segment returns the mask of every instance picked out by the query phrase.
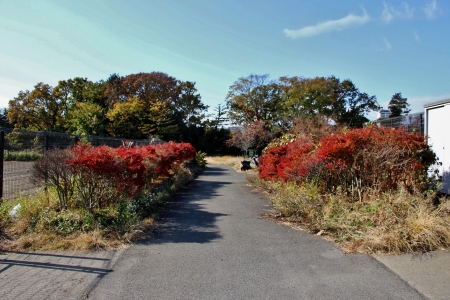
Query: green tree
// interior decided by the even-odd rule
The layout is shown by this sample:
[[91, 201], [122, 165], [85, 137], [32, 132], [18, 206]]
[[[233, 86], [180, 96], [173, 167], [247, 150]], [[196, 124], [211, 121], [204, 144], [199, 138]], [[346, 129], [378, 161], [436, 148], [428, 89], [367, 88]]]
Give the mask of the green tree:
[[101, 136], [105, 134], [106, 116], [103, 108], [98, 104], [90, 102], [79, 102], [69, 111], [68, 120], [68, 132], [70, 133], [82, 135], [94, 135]]
[[174, 141], [178, 139], [180, 132], [179, 126], [175, 121], [173, 117], [173, 112], [167, 101], [155, 101], [149, 109], [145, 112], [143, 126], [140, 128], [145, 136], [155, 135], [165, 141]]
[[389, 103], [388, 108], [391, 112], [389, 116], [389, 118], [396, 117], [406, 114], [407, 114], [411, 111], [409, 108], [410, 104], [407, 102], [407, 98], [403, 98], [401, 93], [397, 93], [392, 96], [392, 97]]
[[[133, 74], [123, 77], [113, 73], [106, 82], [106, 88], [105, 92], [108, 105], [111, 111], [108, 116], [109, 121], [116, 123], [125, 117], [126, 111], [123, 111], [123, 103], [130, 101], [135, 104], [138, 98], [141, 111], [139, 114], [139, 125], [136, 130], [139, 134], [144, 136], [149, 134], [156, 135], [163, 139], [170, 140], [192, 140], [196, 135], [197, 128], [201, 126], [208, 106], [202, 103], [200, 95], [195, 86], [195, 82], [187, 82], [180, 81], [173, 77], [161, 72], [152, 72], [150, 73], [143, 73]], [[110, 134], [118, 134], [117, 124], [112, 124], [108, 126]]]
[[252, 74], [248, 76], [240, 78], [232, 84], [226, 97], [226, 104], [229, 111], [228, 115], [231, 121], [236, 124], [248, 124], [257, 121], [264, 121], [269, 128], [274, 122], [277, 122], [277, 115], [282, 108], [282, 91], [280, 87], [275, 81], [269, 80], [269, 75], [258, 75]]
[[146, 138], [150, 135], [155, 135], [164, 140], [175, 140], [178, 133], [178, 127], [175, 123], [172, 117], [172, 111], [168, 107], [167, 102], [161, 101], [155, 102], [149, 108], [144, 101], [136, 97], [132, 97], [126, 101], [116, 103], [113, 108], [106, 115], [110, 122], [107, 126], [107, 130], [109, 134], [115, 137], [133, 138], [140, 139]]
[[0, 111], [0, 127], [3, 128], [11, 128], [12, 126], [9, 121], [7, 117], [7, 110], [5, 107], [1, 113]]
[[214, 109], [215, 114], [214, 115], [212, 119], [210, 121], [210, 126], [214, 127], [217, 131], [217, 128], [221, 127], [230, 119], [227, 117], [228, 111], [225, 105], [221, 103], [219, 103]]
[[110, 135], [114, 137], [132, 138], [139, 139], [146, 137], [142, 130], [142, 126], [144, 125], [145, 111], [145, 105], [141, 99], [133, 97], [123, 102], [119, 102], [114, 105], [113, 109], [109, 110], [106, 115], [110, 122], [107, 126], [107, 130]]
[[283, 86], [283, 97], [287, 113], [289, 118], [302, 117], [309, 117], [317, 115], [321, 115], [333, 118], [336, 111], [341, 110], [342, 102], [337, 101], [337, 95], [336, 90], [339, 83], [334, 77], [327, 78], [323, 77], [309, 78], [294, 77], [290, 78], [283, 77], [279, 79]]
[[173, 105], [176, 112], [180, 117], [183, 123], [188, 126], [195, 125], [200, 125], [205, 117], [205, 113], [208, 108], [208, 106], [202, 103], [200, 95], [195, 87], [195, 82], [185, 81], [187, 82], [179, 82], [181, 89], [181, 93], [177, 100], [172, 101], [172, 105]]
[[280, 78], [280, 84], [283, 91], [283, 98], [284, 108], [282, 111], [283, 118], [282, 127], [286, 130], [293, 125], [292, 120], [299, 118], [310, 118], [316, 116], [323, 116], [340, 124], [345, 124], [351, 127], [362, 127], [364, 123], [369, 120], [364, 116], [372, 110], [377, 110], [379, 107], [375, 96], [370, 96], [365, 93], [361, 93], [350, 80], [341, 81], [332, 75], [331, 77], [319, 77], [311, 78], [291, 77], [293, 78], [284, 77]]
[[370, 96], [366, 93], [361, 93], [351, 80], [344, 80], [338, 84], [338, 96], [337, 101], [340, 105], [341, 110], [336, 117], [337, 123], [354, 128], [363, 128], [364, 123], [370, 121], [364, 116], [371, 111], [376, 111], [380, 109], [380, 107], [375, 96]]
[[87, 78], [75, 77], [76, 78], [65, 80], [58, 81], [58, 85], [54, 89], [55, 96], [62, 99], [66, 105], [66, 113], [68, 113], [72, 107], [74, 107], [78, 103], [89, 102], [94, 103], [106, 108], [107, 97], [105, 95], [106, 87], [106, 83], [102, 81], [96, 82], [89, 81]]

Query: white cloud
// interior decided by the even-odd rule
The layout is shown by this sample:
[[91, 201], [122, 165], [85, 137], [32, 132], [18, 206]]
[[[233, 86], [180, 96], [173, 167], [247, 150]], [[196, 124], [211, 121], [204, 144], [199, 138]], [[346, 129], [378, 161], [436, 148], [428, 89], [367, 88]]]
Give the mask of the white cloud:
[[420, 43], [420, 41], [421, 41], [419, 36], [416, 30], [415, 32], [414, 30], [413, 34], [416, 41], [416, 42]]
[[384, 37], [382, 37], [383, 40], [383, 44], [385, 45], [378, 47], [380, 48], [374, 49], [377, 51], [390, 51], [392, 48], [392, 46], [388, 40]]
[[383, 37], [384, 42], [385, 46], [385, 49], [383, 49], [388, 51], [391, 50], [392, 46], [391, 45], [385, 37]]
[[429, 95], [413, 97], [409, 97], [408, 99], [408, 103], [410, 103], [411, 112], [417, 112], [424, 111], [424, 105], [427, 104], [447, 99], [450, 99], [450, 93], [446, 93], [448, 94], [434, 95]]
[[387, 23], [389, 23], [394, 17], [388, 5], [384, 1], [384, 8], [382, 14], [382, 20]]
[[429, 2], [423, 9], [424, 12], [426, 17], [429, 19], [431, 19], [435, 17], [435, 13], [436, 13], [438, 8], [437, 4], [437, 0], [433, 0]]
[[394, 18], [407, 19], [412, 19], [414, 16], [414, 8], [410, 7], [408, 3], [404, 2], [402, 4], [399, 8], [395, 8], [391, 5], [383, 1], [384, 7], [381, 18], [385, 23], [387, 23], [391, 22]]
[[370, 16], [367, 13], [363, 8], [364, 14], [361, 16], [350, 14], [343, 18], [335, 20], [330, 20], [325, 22], [319, 23], [313, 26], [307, 26], [297, 30], [285, 29], [283, 31], [287, 37], [294, 38], [292, 39], [309, 37], [333, 31], [338, 31], [346, 29], [350, 27], [362, 25], [366, 23], [370, 20]]

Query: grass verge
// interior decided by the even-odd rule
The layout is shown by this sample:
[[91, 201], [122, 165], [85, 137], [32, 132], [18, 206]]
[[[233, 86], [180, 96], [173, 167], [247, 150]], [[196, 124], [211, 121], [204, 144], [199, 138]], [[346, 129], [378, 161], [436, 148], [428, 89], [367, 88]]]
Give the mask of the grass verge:
[[[132, 200], [123, 200], [105, 209], [98, 209], [90, 213], [85, 210], [59, 210], [58, 199], [55, 191], [49, 190], [42, 190], [39, 194], [32, 196], [23, 196], [15, 200], [7, 200], [0, 203], [0, 250], [9, 251], [54, 250], [91, 250], [116, 249], [125, 247], [138, 240], [153, 229], [154, 220], [158, 212], [165, 203], [193, 178], [193, 172], [185, 168], [179, 167], [174, 177], [158, 186], [148, 190]], [[11, 216], [10, 212], [17, 204], [21, 204], [16, 215]]]
[[413, 195], [404, 191], [385, 193], [365, 192], [364, 202], [352, 201], [343, 193], [338, 191], [334, 194], [321, 195], [313, 184], [298, 186], [294, 184], [278, 183], [258, 180], [255, 176], [248, 179], [255, 186], [268, 192], [277, 212], [266, 216], [276, 221], [287, 222], [311, 233], [321, 235], [338, 244], [348, 253], [357, 253], [396, 254], [429, 251], [439, 249], [448, 249], [450, 245], [450, 200], [446, 197]]

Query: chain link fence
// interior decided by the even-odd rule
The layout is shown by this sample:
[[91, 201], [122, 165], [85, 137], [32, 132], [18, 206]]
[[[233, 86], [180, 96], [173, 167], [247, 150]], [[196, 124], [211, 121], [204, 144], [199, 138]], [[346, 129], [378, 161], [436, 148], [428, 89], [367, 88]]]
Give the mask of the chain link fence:
[[412, 114], [396, 117], [377, 120], [376, 123], [380, 126], [396, 128], [404, 127], [407, 131], [417, 133], [424, 135], [424, 120], [423, 113], [416, 113]]
[[117, 138], [93, 136], [86, 136], [49, 132], [36, 132], [21, 130], [16, 130], [4, 128], [0, 128], [0, 176], [2, 177], [0, 181], [0, 196], [4, 199], [16, 198], [20, 194], [29, 194], [35, 192], [38, 187], [33, 184], [30, 179], [31, 171], [34, 161], [45, 155], [47, 151], [55, 149], [66, 149], [80, 142], [88, 143], [94, 146], [106, 145], [112, 147], [121, 147], [125, 142], [132, 142], [132, 146], [138, 146], [162, 143], [162, 141], [153, 139], [143, 140], [138, 140]]

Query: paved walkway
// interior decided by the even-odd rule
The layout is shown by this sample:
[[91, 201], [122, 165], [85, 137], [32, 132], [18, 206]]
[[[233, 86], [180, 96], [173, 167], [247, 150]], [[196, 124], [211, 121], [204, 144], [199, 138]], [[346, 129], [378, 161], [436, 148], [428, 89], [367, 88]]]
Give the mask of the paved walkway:
[[8, 253], [0, 255], [0, 299], [109, 299], [339, 299], [450, 299], [450, 253], [438, 251], [422, 255], [382, 256], [374, 258], [367, 255], [344, 255], [338, 248], [318, 237], [261, 219], [259, 214], [272, 210], [265, 196], [250, 189], [245, 182], [245, 175], [233, 172], [230, 168], [212, 166], [166, 208], [157, 234], [145, 241], [126, 250], [102, 252]]
[[118, 251], [88, 252], [70, 252], [66, 251], [54, 252], [6, 253], [0, 254], [0, 299], [6, 300], [13, 299], [19, 300], [24, 299], [83, 299], [98, 281], [108, 273], [113, 272], [113, 265], [118, 257], [124, 250]]
[[413, 287], [419, 291], [429, 299], [439, 299], [446, 300], [450, 299], [450, 252], [439, 250], [422, 254], [410, 254], [394, 256], [375, 256], [375, 258], [385, 265]]

